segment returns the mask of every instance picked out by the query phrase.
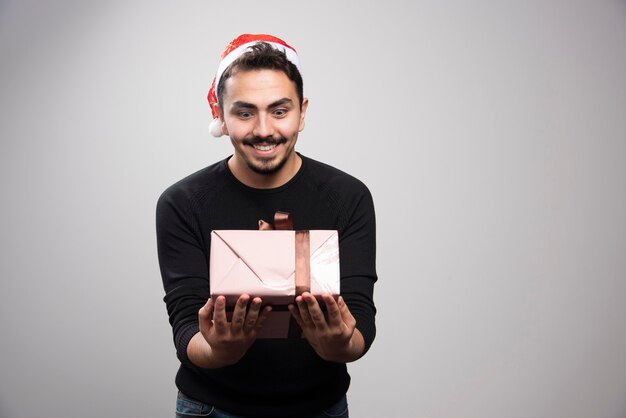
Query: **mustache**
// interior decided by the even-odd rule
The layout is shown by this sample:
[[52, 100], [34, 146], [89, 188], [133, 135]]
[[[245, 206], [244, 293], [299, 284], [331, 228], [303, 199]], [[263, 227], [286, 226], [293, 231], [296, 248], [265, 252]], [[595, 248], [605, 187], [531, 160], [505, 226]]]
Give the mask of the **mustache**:
[[275, 137], [260, 137], [256, 136], [250, 138], [244, 139], [243, 142], [246, 145], [250, 145], [252, 146], [261, 144], [272, 145], [279, 145], [287, 142], [287, 139], [283, 137], [273, 138]]

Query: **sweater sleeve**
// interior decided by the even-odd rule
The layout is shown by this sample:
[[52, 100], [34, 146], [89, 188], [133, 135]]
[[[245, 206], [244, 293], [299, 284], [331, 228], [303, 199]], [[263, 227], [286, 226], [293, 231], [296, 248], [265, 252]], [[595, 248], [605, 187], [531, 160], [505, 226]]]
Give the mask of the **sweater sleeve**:
[[368, 351], [375, 337], [376, 332], [375, 319], [376, 310], [373, 299], [374, 284], [377, 280], [376, 267], [376, 231], [374, 205], [370, 192], [363, 184], [363, 191], [356, 200], [343, 209], [343, 227], [340, 235], [341, 279], [341, 293], [357, 323], [357, 328], [364, 337], [365, 345], [364, 353]]
[[172, 325], [174, 341], [178, 357], [182, 363], [194, 367], [187, 356], [187, 347], [192, 337], [199, 331], [198, 320], [198, 311], [206, 302], [209, 297], [207, 256], [205, 244], [196, 218], [192, 214], [190, 207], [193, 201], [181, 190], [170, 188], [162, 194], [157, 204], [156, 216], [157, 245], [159, 262], [165, 293], [164, 300], [166, 304], [170, 324]]

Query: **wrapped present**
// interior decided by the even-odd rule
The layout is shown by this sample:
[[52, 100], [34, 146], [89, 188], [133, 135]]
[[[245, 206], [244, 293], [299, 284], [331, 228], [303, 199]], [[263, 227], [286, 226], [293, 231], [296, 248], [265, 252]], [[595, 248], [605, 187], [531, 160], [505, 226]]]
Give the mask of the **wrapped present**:
[[293, 302], [296, 296], [306, 291], [318, 297], [327, 292], [336, 297], [340, 294], [338, 233], [334, 230], [292, 231], [290, 214], [277, 212], [275, 220], [275, 231], [268, 222], [260, 221], [260, 230], [214, 230], [211, 234], [210, 265], [210, 291], [212, 299], [221, 295], [226, 297], [227, 311], [231, 311], [240, 295], [245, 294], [263, 299], [263, 305], [272, 305], [272, 311], [264, 324], [258, 338], [277, 338], [300, 337], [301, 331], [287, 309], [287, 305]]

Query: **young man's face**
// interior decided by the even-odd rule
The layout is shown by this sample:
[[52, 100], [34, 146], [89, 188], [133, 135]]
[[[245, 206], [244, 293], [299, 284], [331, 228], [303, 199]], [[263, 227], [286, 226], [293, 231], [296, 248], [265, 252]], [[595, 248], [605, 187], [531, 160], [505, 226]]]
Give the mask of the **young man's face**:
[[259, 181], [266, 184], [271, 180], [275, 183], [287, 182], [299, 167], [299, 160], [294, 150], [298, 134], [304, 127], [304, 118], [308, 102], [305, 98], [301, 108], [294, 83], [281, 71], [273, 70], [254, 70], [252, 71], [236, 71], [224, 84], [222, 124], [223, 133], [230, 136], [235, 152], [228, 165], [237, 177], [253, 186]]

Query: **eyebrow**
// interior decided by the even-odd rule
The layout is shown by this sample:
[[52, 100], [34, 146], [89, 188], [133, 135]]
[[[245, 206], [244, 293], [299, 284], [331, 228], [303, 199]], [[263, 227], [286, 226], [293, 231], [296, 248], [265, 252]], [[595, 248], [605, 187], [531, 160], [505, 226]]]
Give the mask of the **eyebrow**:
[[274, 102], [269, 105], [269, 108], [272, 108], [285, 105], [292, 105], [293, 103], [293, 101], [291, 99], [287, 98], [283, 98]]
[[[232, 105], [233, 108], [244, 109], [257, 109], [258, 107], [254, 104], [242, 101], [235, 101]], [[287, 98], [283, 98], [269, 104], [268, 108], [272, 108], [285, 105], [293, 105], [293, 100]]]

